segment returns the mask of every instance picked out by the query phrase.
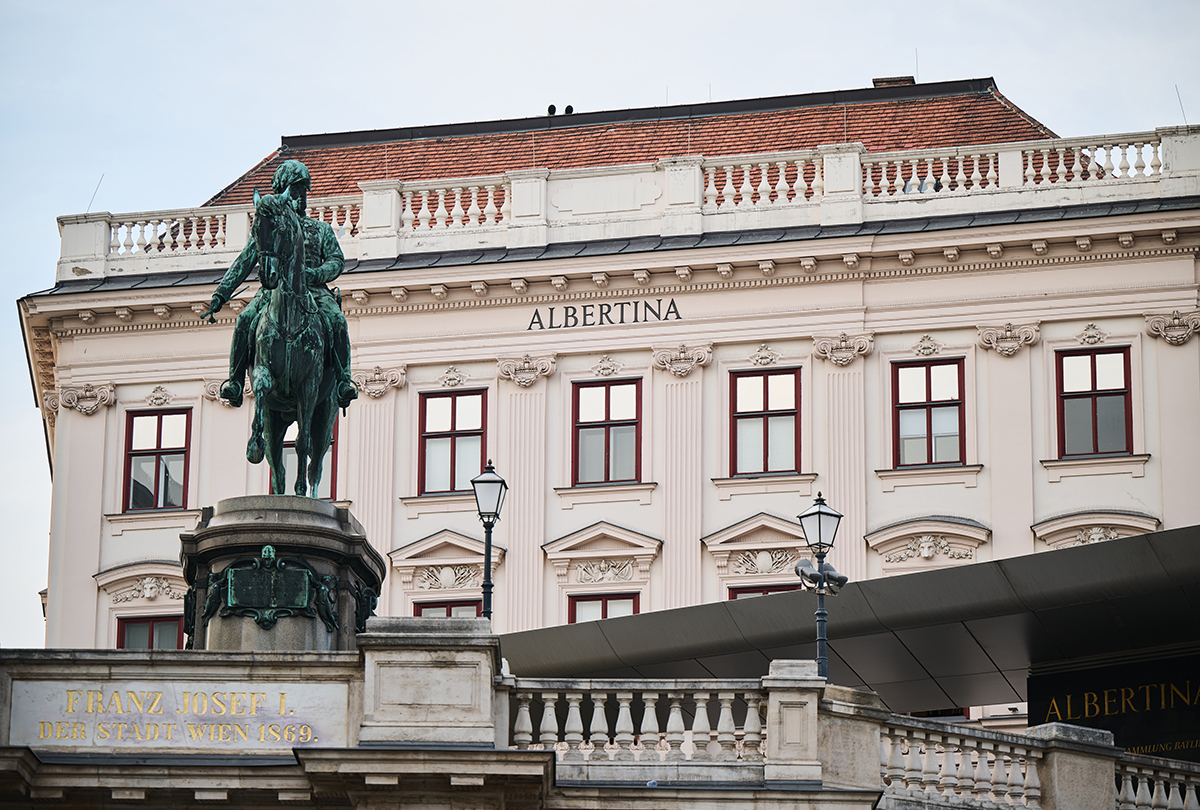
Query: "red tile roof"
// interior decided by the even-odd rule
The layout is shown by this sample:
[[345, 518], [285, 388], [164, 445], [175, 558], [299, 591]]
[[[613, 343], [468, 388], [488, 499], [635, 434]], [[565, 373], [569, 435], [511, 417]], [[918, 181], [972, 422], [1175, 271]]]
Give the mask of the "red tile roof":
[[862, 142], [870, 153], [1052, 138], [1056, 135], [1003, 97], [989, 78], [956, 82], [902, 86], [669, 108], [593, 113], [404, 130], [371, 131], [285, 138], [280, 148], [205, 203], [209, 205], [247, 203], [256, 187], [266, 193], [276, 166], [285, 159], [301, 159], [313, 176], [312, 197], [358, 193], [359, 181], [390, 179], [409, 181], [492, 175], [523, 168], [561, 169], [648, 162], [679, 155], [718, 156], [803, 149], [839, 142]]

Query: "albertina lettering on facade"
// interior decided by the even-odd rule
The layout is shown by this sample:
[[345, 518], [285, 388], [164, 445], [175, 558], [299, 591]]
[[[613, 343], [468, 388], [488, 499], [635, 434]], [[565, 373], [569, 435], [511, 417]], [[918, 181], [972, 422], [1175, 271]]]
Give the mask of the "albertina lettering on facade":
[[644, 323], [656, 321], [683, 320], [674, 298], [668, 299], [665, 305], [661, 297], [652, 302], [648, 300], [562, 306], [561, 311], [556, 307], [535, 310], [526, 331], [552, 329]]

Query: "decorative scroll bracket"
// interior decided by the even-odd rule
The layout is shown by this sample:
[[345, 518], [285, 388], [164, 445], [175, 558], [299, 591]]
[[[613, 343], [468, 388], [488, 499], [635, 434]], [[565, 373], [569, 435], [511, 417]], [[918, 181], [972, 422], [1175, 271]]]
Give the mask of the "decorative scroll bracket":
[[536, 357], [526, 354], [521, 359], [511, 358], [502, 358], [497, 361], [500, 377], [514, 382], [522, 388], [528, 388], [541, 377], [553, 374], [556, 368], [556, 354]]
[[690, 348], [681, 343], [677, 346], [669, 347], [652, 347], [652, 363], [654, 367], [668, 371], [676, 377], [685, 377], [697, 366], [703, 367], [709, 365], [712, 359], [712, 343]]
[[406, 383], [406, 365], [402, 365], [396, 368], [386, 369], [376, 365], [371, 371], [361, 370], [355, 371], [351, 374], [351, 378], [355, 385], [369, 397], [376, 400], [381, 397], [391, 388], [402, 388]]
[[1176, 310], [1170, 316], [1162, 315], [1146, 316], [1146, 331], [1151, 336], [1161, 338], [1171, 345], [1179, 346], [1187, 342], [1193, 335], [1200, 331], [1200, 312], [1192, 312], [1185, 315]]
[[98, 386], [87, 384], [80, 386], [66, 386], [55, 391], [47, 392], [43, 398], [43, 406], [47, 412], [57, 412], [61, 406], [73, 409], [86, 416], [90, 416], [102, 407], [106, 407], [115, 403], [115, 386], [111, 383]]
[[850, 336], [843, 332], [837, 337], [813, 337], [815, 353], [841, 367], [848, 366], [856, 357], [861, 356], [865, 357], [874, 351], [873, 334], [862, 334]]
[[978, 328], [979, 344], [986, 349], [993, 349], [1003, 357], [1012, 357], [1024, 346], [1033, 346], [1040, 340], [1040, 324], [1028, 324], [1015, 326], [1011, 323], [1007, 323], [1002, 327], [982, 327]]

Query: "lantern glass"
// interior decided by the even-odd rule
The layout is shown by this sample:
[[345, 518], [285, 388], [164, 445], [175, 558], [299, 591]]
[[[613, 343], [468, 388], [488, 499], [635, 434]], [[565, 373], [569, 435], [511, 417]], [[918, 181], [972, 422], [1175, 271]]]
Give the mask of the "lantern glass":
[[825, 554], [832, 549], [838, 527], [843, 516], [828, 506], [819, 492], [813, 506], [799, 516], [799, 521], [804, 532], [806, 542], [809, 548], [816, 554]]
[[490, 459], [485, 470], [471, 481], [474, 492], [480, 518], [486, 522], [494, 522], [499, 519], [507, 489], [507, 484], [495, 471]]

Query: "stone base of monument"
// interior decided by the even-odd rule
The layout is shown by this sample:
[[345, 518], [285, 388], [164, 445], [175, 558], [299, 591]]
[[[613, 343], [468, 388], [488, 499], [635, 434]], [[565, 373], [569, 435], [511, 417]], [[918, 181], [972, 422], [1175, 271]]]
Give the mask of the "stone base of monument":
[[356, 649], [355, 634], [364, 630], [367, 618], [372, 615], [386, 570], [384, 559], [368, 542], [361, 524], [344, 508], [311, 498], [273, 495], [230, 498], [205, 508], [195, 530], [181, 535], [181, 561], [189, 588], [185, 602], [185, 629], [192, 649], [284, 651], [343, 651]]

